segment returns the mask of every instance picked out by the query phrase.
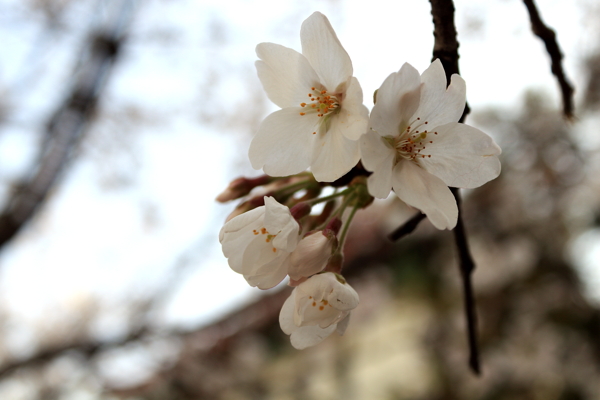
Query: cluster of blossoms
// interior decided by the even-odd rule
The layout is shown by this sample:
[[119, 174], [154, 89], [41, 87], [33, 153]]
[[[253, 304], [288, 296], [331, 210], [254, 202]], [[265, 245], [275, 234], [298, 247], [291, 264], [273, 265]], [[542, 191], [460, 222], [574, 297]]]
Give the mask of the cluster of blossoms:
[[[369, 205], [375, 198], [386, 198], [392, 190], [401, 200], [423, 212], [437, 229], [453, 229], [457, 222], [458, 210], [455, 199], [448, 187], [475, 188], [497, 177], [500, 173], [499, 148], [489, 136], [477, 129], [458, 122], [465, 108], [466, 88], [464, 79], [454, 74], [448, 87], [442, 63], [437, 59], [421, 74], [409, 64], [389, 76], [376, 92], [376, 102], [370, 114], [363, 104], [362, 89], [354, 76], [351, 62], [325, 15], [315, 12], [301, 26], [302, 53], [276, 44], [260, 43], [256, 49], [259, 59], [256, 63], [259, 78], [270, 100], [282, 108], [264, 118], [250, 146], [249, 157], [254, 169], [263, 169], [267, 175], [252, 179], [238, 178], [216, 199], [223, 202], [247, 196], [231, 215], [221, 230], [219, 238], [231, 268], [242, 275], [251, 286], [266, 289], [273, 287], [289, 276], [289, 284], [295, 288], [279, 313], [282, 331], [291, 336], [292, 345], [299, 349], [317, 344], [334, 331], [343, 334], [348, 324], [350, 313], [358, 304], [358, 295], [342, 276], [343, 247], [347, 232], [356, 211]], [[324, 203], [319, 214], [312, 215], [313, 206]], [[334, 193], [322, 196], [322, 189], [329, 185]]]

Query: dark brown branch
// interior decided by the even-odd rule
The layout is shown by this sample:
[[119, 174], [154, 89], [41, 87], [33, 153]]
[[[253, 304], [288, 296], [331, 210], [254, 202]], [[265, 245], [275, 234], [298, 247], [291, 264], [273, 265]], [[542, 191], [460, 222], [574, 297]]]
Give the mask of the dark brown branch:
[[127, 336], [120, 340], [112, 342], [104, 342], [84, 339], [80, 341], [65, 343], [44, 349], [38, 352], [30, 358], [10, 361], [0, 366], [0, 379], [3, 379], [15, 371], [22, 368], [37, 367], [45, 364], [70, 351], [73, 351], [81, 354], [87, 358], [91, 358], [101, 351], [124, 346], [130, 343], [136, 342], [143, 338], [148, 336], [149, 332], [146, 327], [141, 327], [131, 332]]
[[426, 215], [422, 213], [417, 213], [402, 225], [395, 230], [390, 234], [388, 236], [389, 240], [396, 241], [409, 234], [413, 232], [421, 221], [425, 219]]
[[[455, 240], [459, 255], [461, 275], [462, 279], [469, 349], [470, 349], [469, 364], [475, 374], [480, 375], [479, 352], [477, 338], [477, 322], [471, 277], [475, 266], [470, 252], [462, 218], [460, 193], [458, 189], [452, 188], [452, 192], [456, 200], [459, 212], [457, 224], [454, 230]], [[430, 0], [434, 27], [434, 41], [433, 59], [439, 58], [444, 67], [448, 85], [452, 74], [459, 74], [458, 60], [459, 56], [458, 51], [459, 44], [456, 37], [456, 29], [454, 23], [454, 5], [452, 0]], [[459, 122], [463, 122], [470, 109], [467, 105]]]
[[574, 90], [565, 75], [562, 64], [563, 55], [557, 42], [556, 37], [556, 33], [542, 21], [534, 0], [523, 0], [529, 14], [532, 32], [542, 40], [551, 59], [551, 71], [555, 76], [561, 88], [563, 107], [563, 113], [566, 118], [573, 119], [573, 98]]
[[[87, 61], [77, 69], [73, 75], [77, 76], [70, 93], [49, 120], [36, 165], [28, 177], [16, 185], [12, 195], [7, 201], [4, 209], [0, 211], [0, 249], [16, 235], [20, 230], [34, 215], [36, 211], [45, 200], [53, 187], [65, 170], [92, 117], [101, 91], [118, 53], [122, 38], [123, 21], [113, 21], [113, 26], [107, 30], [96, 32], [82, 52], [89, 54]], [[127, 2], [123, 1], [123, 9], [129, 11], [129, 6], [125, 7]]]

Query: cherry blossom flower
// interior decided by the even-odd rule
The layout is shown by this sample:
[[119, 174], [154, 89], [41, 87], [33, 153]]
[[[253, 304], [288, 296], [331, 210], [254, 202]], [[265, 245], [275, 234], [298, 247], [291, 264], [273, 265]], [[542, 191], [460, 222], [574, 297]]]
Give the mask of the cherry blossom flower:
[[466, 88], [464, 80], [456, 74], [452, 76], [450, 85], [446, 88], [446, 76], [441, 62], [436, 59], [422, 75], [409, 64], [404, 64], [400, 70], [387, 78], [377, 92], [377, 101], [372, 111], [369, 132], [361, 138], [361, 154], [364, 167], [373, 173], [367, 181], [370, 194], [378, 198], [386, 198], [392, 188], [398, 197], [408, 204], [421, 210], [438, 229], [451, 229], [456, 225], [458, 212], [455, 200], [448, 187], [475, 188], [497, 177], [501, 171], [498, 156], [502, 152], [493, 139], [478, 129], [458, 122], [465, 108]]
[[263, 289], [271, 288], [281, 282], [287, 274], [289, 256], [300, 240], [300, 226], [290, 212], [289, 208], [277, 202], [274, 198], [265, 196], [264, 201], [265, 205], [253, 209], [235, 217], [226, 223], [220, 231], [219, 237], [224, 255], [228, 258], [229, 265], [236, 272], [242, 274], [250, 285]]
[[337, 330], [340, 335], [344, 333], [347, 327], [351, 310], [357, 307], [359, 300], [357, 293], [345, 280], [341, 275], [329, 272], [313, 275], [304, 282], [299, 284], [284, 303], [279, 316], [280, 325], [284, 333], [291, 335], [291, 345], [299, 350], [318, 344], [333, 332]]
[[350, 58], [342, 46], [327, 18], [318, 11], [303, 22], [301, 30], [302, 53], [273, 43], [260, 43], [255, 50], [260, 60], [256, 62], [258, 76], [270, 100], [282, 109], [267, 116], [260, 126], [250, 145], [249, 156], [252, 166], [256, 169], [263, 168], [264, 172], [272, 176], [287, 176], [301, 172], [310, 167], [316, 180], [328, 182], [338, 179], [356, 165], [360, 157], [358, 139], [366, 132], [368, 123], [368, 109], [362, 104], [363, 98], [362, 90], [356, 78], [352, 76], [353, 70]]

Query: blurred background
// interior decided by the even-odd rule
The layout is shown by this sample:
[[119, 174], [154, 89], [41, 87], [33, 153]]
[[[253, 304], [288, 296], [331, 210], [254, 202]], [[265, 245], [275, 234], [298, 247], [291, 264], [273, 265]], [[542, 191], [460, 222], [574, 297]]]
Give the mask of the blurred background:
[[279, 328], [276, 316], [290, 289], [283, 287], [264, 292], [248, 287], [243, 278], [230, 270], [218, 244], [218, 231], [235, 204], [216, 204], [213, 199], [234, 177], [260, 175], [251, 168], [245, 152], [261, 120], [276, 108], [266, 98], [254, 71], [255, 45], [270, 41], [300, 50], [300, 23], [317, 9], [327, 15], [353, 62], [369, 108], [373, 91], [406, 61], [422, 72], [430, 63], [434, 38], [428, 1], [340, 0], [303, 1], [85, 0], [0, 0], [0, 399], [182, 399], [533, 399], [556, 400], [600, 399], [600, 31], [600, 5], [594, 0], [537, 0], [542, 19], [557, 32], [567, 75], [576, 90], [574, 121], [562, 118], [560, 95], [542, 42], [531, 33], [527, 10], [520, 0], [455, 0], [461, 71], [472, 113], [466, 121], [492, 135], [502, 148], [503, 175], [481, 188], [465, 193], [464, 218], [477, 269], [473, 278], [478, 306], [483, 375], [475, 378], [468, 369], [460, 277], [451, 232], [437, 231], [425, 220], [411, 236], [394, 243], [385, 238], [412, 212], [390, 198], [358, 213], [348, 240], [345, 271], [362, 300], [344, 337], [333, 336], [315, 348], [296, 352]]

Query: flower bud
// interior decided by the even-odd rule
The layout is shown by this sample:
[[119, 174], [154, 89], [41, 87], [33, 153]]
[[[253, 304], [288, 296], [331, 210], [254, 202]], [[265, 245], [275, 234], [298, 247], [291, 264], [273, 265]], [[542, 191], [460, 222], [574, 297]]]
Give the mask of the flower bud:
[[232, 219], [237, 216], [261, 206], [265, 206], [264, 197], [273, 195], [270, 193], [268, 193], [264, 196], [259, 196], [251, 198], [248, 200], [241, 203], [230, 213], [226, 219], [226, 223]]
[[302, 218], [310, 214], [312, 207], [309, 203], [303, 202], [297, 204], [290, 209], [290, 211], [293, 217], [298, 221]]
[[238, 178], [232, 181], [224, 191], [217, 196], [216, 201], [223, 203], [232, 200], [236, 199], [249, 194], [251, 190], [258, 186], [261, 186], [269, 183], [274, 179], [267, 175], [263, 175], [256, 178], [249, 179], [244, 177]]
[[338, 243], [336, 236], [331, 234], [325, 235], [325, 231], [318, 231], [304, 237], [300, 242], [290, 257], [289, 262], [288, 274], [293, 281], [298, 281], [305, 277], [309, 277], [323, 270], [332, 254], [337, 247]]

